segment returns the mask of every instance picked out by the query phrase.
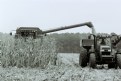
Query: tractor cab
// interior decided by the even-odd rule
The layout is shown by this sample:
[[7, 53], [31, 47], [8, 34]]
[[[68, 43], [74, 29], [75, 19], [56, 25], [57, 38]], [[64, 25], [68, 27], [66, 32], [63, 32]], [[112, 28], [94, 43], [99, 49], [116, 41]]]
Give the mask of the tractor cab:
[[97, 59], [101, 59], [98, 61], [104, 64], [108, 64], [114, 62], [113, 58], [115, 58], [115, 54], [112, 49], [111, 36], [107, 36], [106, 34], [105, 36], [101, 35], [103, 36], [98, 36], [96, 37], [97, 43], [98, 56], [99, 58]]
[[98, 36], [96, 37], [97, 43], [97, 47], [99, 47], [101, 49], [98, 51], [103, 52], [111, 52], [112, 51], [111, 48], [112, 50], [111, 40], [111, 36]]

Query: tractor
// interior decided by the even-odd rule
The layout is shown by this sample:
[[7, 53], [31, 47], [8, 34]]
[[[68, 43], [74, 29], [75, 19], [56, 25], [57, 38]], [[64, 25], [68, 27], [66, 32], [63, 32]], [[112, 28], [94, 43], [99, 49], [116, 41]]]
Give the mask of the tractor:
[[88, 65], [92, 68], [96, 68], [96, 66], [97, 64], [101, 65], [108, 64], [108, 68], [115, 68], [119, 67], [121, 70], [121, 53], [120, 49], [117, 48], [116, 45], [121, 39], [121, 37], [117, 35], [114, 35], [100, 34], [93, 33], [89, 35], [88, 38], [89, 39], [82, 39], [82, 46], [85, 50], [80, 53], [79, 59], [79, 63], [81, 67], [86, 67]]

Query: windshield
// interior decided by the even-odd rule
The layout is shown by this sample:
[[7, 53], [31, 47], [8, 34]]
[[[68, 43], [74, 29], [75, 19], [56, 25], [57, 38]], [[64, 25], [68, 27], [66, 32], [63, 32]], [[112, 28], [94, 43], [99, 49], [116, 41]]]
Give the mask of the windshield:
[[109, 38], [99, 38], [98, 41], [101, 45], [104, 45], [111, 46], [111, 39]]

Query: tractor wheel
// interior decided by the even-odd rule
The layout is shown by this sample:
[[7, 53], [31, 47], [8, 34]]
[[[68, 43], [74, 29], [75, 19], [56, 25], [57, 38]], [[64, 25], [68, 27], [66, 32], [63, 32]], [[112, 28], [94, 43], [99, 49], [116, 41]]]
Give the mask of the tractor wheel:
[[87, 52], [86, 51], [82, 51], [84, 52], [80, 53], [79, 60], [79, 65], [82, 67], [86, 67], [87, 65]]
[[121, 54], [117, 54], [117, 64], [121, 70]]
[[91, 53], [90, 56], [89, 61], [89, 65], [91, 68], [95, 68], [96, 66], [96, 57], [94, 53]]

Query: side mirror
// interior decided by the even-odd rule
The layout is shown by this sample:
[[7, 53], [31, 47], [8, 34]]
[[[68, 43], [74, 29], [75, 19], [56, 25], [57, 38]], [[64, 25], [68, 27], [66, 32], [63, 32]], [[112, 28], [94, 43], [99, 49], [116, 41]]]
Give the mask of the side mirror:
[[11, 32], [8, 34], [12, 36], [12, 32]]

